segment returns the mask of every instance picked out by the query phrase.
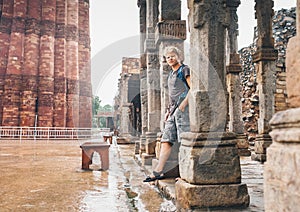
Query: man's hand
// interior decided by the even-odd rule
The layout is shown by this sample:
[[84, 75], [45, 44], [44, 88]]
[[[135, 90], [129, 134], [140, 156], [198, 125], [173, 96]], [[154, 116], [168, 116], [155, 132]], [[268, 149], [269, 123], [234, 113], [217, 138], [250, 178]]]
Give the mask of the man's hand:
[[165, 114], [165, 120], [163, 121], [167, 121], [168, 118], [170, 113], [168, 109], [167, 112]]
[[180, 111], [184, 112], [185, 108], [188, 104], [188, 100], [186, 97], [181, 103], [178, 108]]

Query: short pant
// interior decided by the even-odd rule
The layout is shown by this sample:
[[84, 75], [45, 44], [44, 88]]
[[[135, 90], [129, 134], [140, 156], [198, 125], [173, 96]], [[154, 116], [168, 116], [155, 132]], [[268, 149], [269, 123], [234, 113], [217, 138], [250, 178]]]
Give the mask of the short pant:
[[182, 111], [177, 108], [174, 113], [170, 116], [168, 118], [165, 124], [164, 131], [163, 129], [163, 134], [161, 140], [161, 142], [168, 142], [172, 144], [172, 145], [176, 142], [180, 142], [180, 138], [179, 136], [182, 132], [186, 132], [190, 131], [189, 113], [189, 109], [187, 105], [184, 111]]

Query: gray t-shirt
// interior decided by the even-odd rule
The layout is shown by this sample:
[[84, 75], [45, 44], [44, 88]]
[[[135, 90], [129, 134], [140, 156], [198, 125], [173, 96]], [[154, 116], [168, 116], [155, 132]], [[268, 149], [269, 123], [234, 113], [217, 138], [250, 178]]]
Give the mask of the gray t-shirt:
[[184, 83], [177, 75], [181, 67], [182, 69], [182, 74], [185, 78], [190, 75], [190, 70], [188, 66], [184, 65], [182, 65], [179, 69], [175, 71], [171, 71], [168, 78], [169, 99], [169, 107], [172, 112], [172, 110], [175, 106], [176, 108], [176, 103], [178, 100], [180, 95], [185, 92], [187, 88], [186, 87]]

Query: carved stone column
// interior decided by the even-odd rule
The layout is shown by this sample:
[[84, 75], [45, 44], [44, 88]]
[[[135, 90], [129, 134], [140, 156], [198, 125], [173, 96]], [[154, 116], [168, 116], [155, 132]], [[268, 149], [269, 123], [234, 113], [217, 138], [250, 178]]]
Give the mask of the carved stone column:
[[299, 172], [300, 162], [300, 92], [299, 94], [300, 86], [299, 82], [300, 78], [300, 60], [299, 56], [300, 52], [300, 0], [297, 0], [297, 33], [296, 37], [290, 39], [288, 44], [286, 57], [287, 87], [288, 101], [291, 108], [285, 111], [279, 112], [274, 115], [270, 122], [272, 129], [270, 133], [273, 141], [267, 152], [267, 162], [265, 163], [264, 180], [264, 194], [265, 210], [277, 212], [282, 211], [294, 211], [300, 208], [299, 198], [300, 198], [299, 190], [300, 184]]
[[227, 26], [226, 21], [226, 5], [224, 0], [198, 1], [188, 0], [189, 14], [189, 24], [191, 44], [190, 55], [191, 76], [192, 84], [189, 99], [190, 112], [191, 132], [182, 133], [181, 137], [182, 141], [179, 156], [179, 166], [181, 179], [177, 181], [175, 185], [176, 199], [179, 207], [186, 209], [220, 207], [245, 207], [249, 205], [249, 197], [246, 184], [241, 184], [241, 172], [238, 152], [235, 141], [236, 137], [234, 133], [225, 132], [228, 114], [228, 94], [226, 90], [225, 65], [225, 47], [226, 35], [225, 31]]
[[269, 134], [270, 130], [269, 122], [274, 113], [275, 107], [275, 101], [274, 94], [276, 90], [276, 65], [275, 61], [277, 57], [277, 53], [274, 47], [274, 40], [272, 34], [272, 19], [274, 12], [272, 8], [274, 3], [272, 0], [256, 0], [256, 5], [255, 5], [258, 30], [257, 50], [253, 56], [253, 60], [255, 63], [257, 75], [257, 89], [259, 93], [259, 109], [258, 130], [258, 134], [256, 138], [255, 145], [255, 153], [250, 157], [254, 160], [257, 160], [263, 162], [266, 160], [266, 151], [267, 147], [271, 144], [272, 140]]
[[54, 103], [53, 126], [56, 127], [66, 127], [66, 113], [67, 109], [66, 98], [66, 52], [67, 52], [66, 45], [66, 39], [65, 32], [66, 34], [67, 11], [67, 4], [65, 0], [56, 0], [56, 31], [55, 38], [56, 36], [55, 43], [55, 63], [54, 68], [55, 66], [54, 75]]
[[240, 73], [242, 70], [240, 62], [240, 57], [238, 53], [237, 54], [238, 48], [237, 42], [238, 30], [238, 25], [237, 8], [240, 4], [240, 0], [227, 0], [227, 6], [229, 21], [230, 24], [228, 28], [228, 45], [229, 63], [227, 66], [227, 87], [229, 95], [229, 131], [236, 133], [237, 138], [236, 140], [240, 157], [241, 156], [250, 156], [249, 142], [244, 134], [242, 116], [241, 88], [240, 79]]
[[157, 133], [161, 129], [159, 128], [160, 120], [160, 89], [159, 68], [159, 64], [158, 51], [155, 44], [155, 38], [154, 33], [155, 27], [158, 21], [158, 12], [159, 0], [147, 0], [146, 2], [147, 12], [147, 25], [145, 45], [147, 68], [147, 91], [148, 113], [148, 118], [146, 137], [146, 142], [145, 147], [146, 153], [142, 154], [142, 159], [146, 165], [151, 163], [151, 159], [155, 157], [155, 148]]
[[146, 38], [146, 27], [147, 29], [146, 20], [146, 11], [147, 9], [146, 4], [146, 0], [138, 0], [138, 6], [140, 9], [139, 15], [140, 21], [140, 84], [141, 106], [141, 129], [142, 133], [140, 137], [139, 146], [139, 155], [141, 156], [145, 151], [146, 135], [148, 123], [148, 114], [147, 93], [147, 67], [146, 56], [145, 52], [144, 45]]
[[128, 88], [129, 74], [127, 73], [123, 73], [123, 71], [121, 75], [120, 86], [120, 100], [121, 98], [120, 105], [121, 109], [120, 114], [120, 135], [123, 139], [127, 138], [126, 139], [130, 136], [130, 128], [131, 124], [130, 117], [130, 109], [131, 105], [128, 101]]

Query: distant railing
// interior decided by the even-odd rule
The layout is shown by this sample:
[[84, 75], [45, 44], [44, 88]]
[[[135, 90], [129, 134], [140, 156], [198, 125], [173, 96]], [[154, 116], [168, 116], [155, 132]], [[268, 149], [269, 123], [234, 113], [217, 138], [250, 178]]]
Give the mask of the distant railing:
[[31, 140], [38, 139], [68, 139], [72, 140], [83, 139], [93, 139], [101, 137], [105, 134], [110, 134], [110, 128], [69, 128], [47, 127], [16, 127], [4, 126], [0, 126], [0, 140], [9, 139]]

